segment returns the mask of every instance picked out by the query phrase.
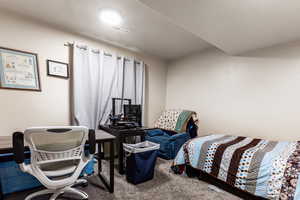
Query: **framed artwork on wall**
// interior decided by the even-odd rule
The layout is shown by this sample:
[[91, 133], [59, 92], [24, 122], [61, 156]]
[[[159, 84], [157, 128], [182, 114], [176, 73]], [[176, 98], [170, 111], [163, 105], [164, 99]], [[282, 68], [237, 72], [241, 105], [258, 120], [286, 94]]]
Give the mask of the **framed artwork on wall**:
[[68, 64], [66, 63], [50, 60], [47, 60], [47, 72], [48, 76], [53, 76], [55, 77], [68, 79], [69, 77], [69, 73]]
[[0, 47], [0, 89], [11, 89], [22, 90], [41, 91], [41, 87], [39, 74], [38, 57], [36, 53], [27, 52], [8, 48]]

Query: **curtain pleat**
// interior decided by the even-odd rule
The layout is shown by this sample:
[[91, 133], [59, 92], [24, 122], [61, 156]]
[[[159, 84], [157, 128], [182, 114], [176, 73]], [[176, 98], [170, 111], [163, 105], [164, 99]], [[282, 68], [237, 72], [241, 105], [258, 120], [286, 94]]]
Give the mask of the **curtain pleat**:
[[[78, 48], [79, 45], [73, 44], [73, 72], [72, 76], [73, 84], [72, 94], [73, 98], [73, 117], [75, 125], [82, 125], [96, 130], [99, 124], [103, 124], [107, 122], [112, 109], [112, 98], [127, 98], [132, 99], [132, 104], [141, 104], [144, 109], [145, 93], [145, 67], [142, 62], [136, 63], [133, 58], [129, 60], [122, 57], [118, 57], [115, 54], [109, 55], [100, 50], [96, 52], [88, 47], [84, 48]], [[123, 102], [117, 101], [116, 108], [116, 113], [123, 113]]]

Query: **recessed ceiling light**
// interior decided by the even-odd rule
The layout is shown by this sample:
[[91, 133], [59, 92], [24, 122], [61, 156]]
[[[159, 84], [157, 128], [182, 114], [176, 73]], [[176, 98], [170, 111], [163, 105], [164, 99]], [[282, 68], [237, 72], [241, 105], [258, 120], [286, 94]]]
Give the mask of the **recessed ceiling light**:
[[117, 11], [113, 10], [104, 10], [100, 12], [100, 17], [101, 21], [111, 26], [119, 26], [122, 22], [122, 18], [121, 16]]

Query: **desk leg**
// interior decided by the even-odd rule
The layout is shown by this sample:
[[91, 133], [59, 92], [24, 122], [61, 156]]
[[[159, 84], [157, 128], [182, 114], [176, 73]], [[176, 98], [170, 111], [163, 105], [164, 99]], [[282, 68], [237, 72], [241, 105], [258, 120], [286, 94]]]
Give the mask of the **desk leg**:
[[100, 174], [102, 171], [102, 153], [101, 146], [102, 146], [100, 142], [98, 144], [98, 153], [97, 157], [98, 161], [98, 173]]
[[101, 147], [101, 143], [98, 143], [98, 147], [99, 149], [98, 151], [100, 155], [97, 159], [98, 159], [98, 175], [101, 180], [110, 193], [113, 193], [114, 191], [114, 157], [115, 159], [114, 150], [114, 141], [110, 141], [109, 144], [110, 144], [109, 157], [109, 182], [106, 176], [101, 175], [102, 167], [101, 162], [103, 155], [102, 157]]
[[122, 176], [124, 173], [124, 156], [123, 145], [124, 139], [121, 135], [119, 138], [118, 144], [119, 142], [119, 150], [118, 148], [119, 153], [118, 158], [119, 156], [119, 162], [118, 164], [119, 172]]
[[115, 156], [114, 151], [114, 143], [112, 140], [110, 143], [110, 190], [109, 188], [110, 193], [113, 193], [114, 191], [114, 160]]

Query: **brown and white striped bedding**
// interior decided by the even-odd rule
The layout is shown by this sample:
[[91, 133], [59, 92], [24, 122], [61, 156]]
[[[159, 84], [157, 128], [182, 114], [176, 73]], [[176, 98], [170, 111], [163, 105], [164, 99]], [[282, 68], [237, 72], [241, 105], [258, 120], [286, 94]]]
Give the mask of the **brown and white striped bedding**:
[[300, 179], [298, 179], [300, 171], [300, 142], [280, 142], [258, 139], [254, 139], [247, 137], [242, 137], [226, 135], [208, 135], [210, 136], [196, 138], [185, 143], [180, 150], [174, 161], [173, 168], [177, 166], [183, 166], [188, 164], [194, 168], [201, 170], [219, 179], [224, 181], [233, 186], [258, 196], [270, 199], [300, 199]]

